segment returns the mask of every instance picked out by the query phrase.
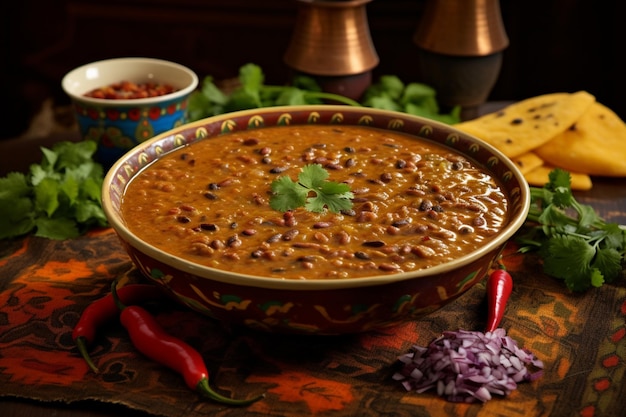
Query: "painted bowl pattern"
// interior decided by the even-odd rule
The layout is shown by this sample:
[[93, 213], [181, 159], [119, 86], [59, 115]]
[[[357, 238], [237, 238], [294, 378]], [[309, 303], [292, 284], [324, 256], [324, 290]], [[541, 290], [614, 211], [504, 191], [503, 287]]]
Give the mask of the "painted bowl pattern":
[[[361, 332], [398, 324], [407, 320], [414, 320], [433, 312], [460, 296], [483, 278], [507, 241], [523, 224], [529, 209], [529, 190], [523, 176], [511, 161], [488, 144], [438, 122], [405, 114], [367, 108], [328, 105], [319, 106], [270, 107], [221, 115], [187, 124], [138, 145], [116, 162], [106, 176], [103, 188], [103, 206], [110, 222], [133, 261], [148, 279], [161, 286], [173, 297], [190, 308], [209, 317], [234, 325], [243, 325], [271, 332], [315, 334], [337, 334]], [[257, 129], [267, 126], [294, 125], [298, 124], [341, 125], [363, 125], [403, 132], [447, 146], [475, 161], [499, 181], [509, 198], [510, 220], [498, 237], [464, 257], [425, 270], [364, 278], [320, 280], [283, 280], [237, 274], [198, 265], [168, 254], [140, 240], [125, 227], [119, 213], [119, 207], [125, 187], [135, 174], [165, 153], [200, 140], [218, 140], [221, 134], [234, 131]]]

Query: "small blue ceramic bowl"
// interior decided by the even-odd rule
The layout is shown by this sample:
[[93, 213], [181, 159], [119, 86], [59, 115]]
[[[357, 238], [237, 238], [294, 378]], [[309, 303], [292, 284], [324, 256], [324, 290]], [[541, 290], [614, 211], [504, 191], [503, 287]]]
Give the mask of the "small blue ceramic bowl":
[[[62, 80], [62, 88], [71, 97], [81, 135], [84, 139], [93, 140], [98, 143], [96, 159], [106, 167], [110, 167], [117, 160], [136, 145], [187, 122], [187, 108], [188, 98], [198, 85], [198, 77], [192, 70], [179, 64], [163, 60], [147, 58], [131, 57], [104, 60], [86, 64], [67, 73]], [[123, 81], [138, 83], [153, 82], [172, 86], [177, 91], [156, 97], [127, 99], [106, 99], [86, 97], [87, 92]]]

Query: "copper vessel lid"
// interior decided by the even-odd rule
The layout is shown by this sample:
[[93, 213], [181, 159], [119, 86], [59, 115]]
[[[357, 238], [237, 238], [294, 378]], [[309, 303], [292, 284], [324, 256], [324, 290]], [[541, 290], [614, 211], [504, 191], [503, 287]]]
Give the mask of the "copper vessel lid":
[[449, 55], [462, 56], [485, 56], [504, 50], [509, 42], [502, 19], [499, 0], [429, 0], [426, 4], [423, 14], [413, 38], [414, 43], [421, 48], [428, 51]]
[[296, 70], [315, 75], [326, 76], [339, 76], [359, 74], [372, 69], [379, 63], [379, 58], [375, 50], [370, 33], [366, 10], [366, 4], [373, 0], [324, 1], [316, 0], [297, 0], [299, 4], [293, 36], [284, 56], [285, 63]]

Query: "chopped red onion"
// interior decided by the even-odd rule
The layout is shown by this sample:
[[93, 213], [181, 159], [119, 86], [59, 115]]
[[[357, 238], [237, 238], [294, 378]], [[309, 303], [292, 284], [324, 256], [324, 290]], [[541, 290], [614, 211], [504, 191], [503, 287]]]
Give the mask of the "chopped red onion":
[[[401, 369], [393, 375], [393, 379], [400, 381], [406, 390], [422, 393], [435, 388], [438, 395], [454, 402], [486, 402], [494, 395], [506, 396], [516, 389], [518, 383], [536, 380], [542, 376], [543, 364], [536, 356], [527, 350], [520, 348], [514, 340], [506, 335], [505, 329], [499, 328], [491, 332], [486, 333], [462, 330], [445, 332], [426, 347], [414, 345], [412, 350], [398, 358], [402, 365]], [[535, 368], [534, 372], [528, 371], [528, 365]]]

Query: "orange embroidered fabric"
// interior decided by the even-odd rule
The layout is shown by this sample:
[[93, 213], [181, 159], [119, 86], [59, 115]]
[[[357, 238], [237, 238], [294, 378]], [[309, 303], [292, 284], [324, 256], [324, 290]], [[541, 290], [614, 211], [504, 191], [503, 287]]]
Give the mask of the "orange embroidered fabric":
[[424, 394], [408, 393], [392, 378], [398, 356], [408, 351], [413, 344], [426, 345], [444, 330], [481, 330], [486, 320], [485, 285], [479, 284], [452, 304], [426, 318], [383, 331], [357, 335], [323, 337], [271, 335], [240, 328], [230, 328], [169, 302], [146, 305], [168, 331], [186, 341], [201, 352], [211, 372], [211, 385], [225, 395], [241, 398], [267, 392], [266, 398], [246, 408], [229, 408], [201, 398], [187, 388], [180, 376], [136, 353], [117, 320], [100, 329], [90, 353], [102, 372], [92, 374], [72, 342], [71, 332], [85, 306], [109, 292], [111, 281], [117, 277], [129, 282], [143, 281], [111, 230], [107, 229], [76, 239], [59, 242], [31, 237], [0, 243], [0, 395], [69, 403], [88, 399], [114, 403], [166, 417], [219, 415], [225, 417], [259, 415], [290, 417], [315, 416], [474, 416], [509, 415], [532, 416], [567, 415], [596, 416], [621, 415], [626, 389], [623, 379], [626, 368], [626, 286], [610, 284], [584, 294], [569, 294], [561, 283], [542, 275], [536, 257], [517, 255], [510, 249], [504, 259], [516, 283], [502, 325], [519, 344], [535, 353], [545, 364], [544, 376], [534, 383], [523, 383], [509, 396], [474, 405], [448, 403], [430, 392]]

